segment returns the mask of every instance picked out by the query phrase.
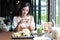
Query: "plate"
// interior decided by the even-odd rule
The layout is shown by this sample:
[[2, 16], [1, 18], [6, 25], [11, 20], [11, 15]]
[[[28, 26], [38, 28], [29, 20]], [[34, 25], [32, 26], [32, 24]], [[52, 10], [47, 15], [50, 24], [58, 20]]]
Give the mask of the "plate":
[[35, 37], [32, 36], [26, 36], [14, 37], [12, 35], [12, 39], [31, 39]]
[[12, 39], [31, 39], [35, 37], [33, 35], [27, 36], [25, 36], [15, 37], [13, 33], [12, 35]]

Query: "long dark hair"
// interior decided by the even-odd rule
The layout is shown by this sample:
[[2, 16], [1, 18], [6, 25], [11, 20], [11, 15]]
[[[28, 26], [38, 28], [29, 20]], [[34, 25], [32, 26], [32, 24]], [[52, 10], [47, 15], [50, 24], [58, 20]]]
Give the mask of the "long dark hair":
[[31, 11], [30, 4], [28, 2], [24, 2], [23, 4], [22, 2], [17, 13], [17, 15], [18, 17], [21, 13], [21, 9], [28, 6], [29, 7], [29, 11], [27, 15], [30, 14], [30, 9]]

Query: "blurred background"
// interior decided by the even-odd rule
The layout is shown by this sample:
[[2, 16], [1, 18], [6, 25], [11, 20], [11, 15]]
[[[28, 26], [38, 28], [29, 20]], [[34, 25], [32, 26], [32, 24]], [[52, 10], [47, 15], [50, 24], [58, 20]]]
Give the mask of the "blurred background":
[[[60, 27], [59, 23], [60, 25], [60, 15], [59, 17], [60, 13], [60, 10], [59, 12], [60, 9], [59, 10], [60, 7], [60, 2], [59, 4], [60, 0], [0, 0], [0, 24], [0, 28], [5, 28], [7, 32], [8, 31], [12, 31], [12, 28], [11, 28], [13, 17], [17, 14], [19, 6], [21, 5], [21, 3], [25, 2], [29, 2], [31, 5], [31, 13], [34, 17], [35, 25], [35, 30], [37, 26], [37, 25], [44, 24], [42, 23], [51, 21], [52, 22], [52, 26]], [[2, 24], [4, 27], [1, 26]]]

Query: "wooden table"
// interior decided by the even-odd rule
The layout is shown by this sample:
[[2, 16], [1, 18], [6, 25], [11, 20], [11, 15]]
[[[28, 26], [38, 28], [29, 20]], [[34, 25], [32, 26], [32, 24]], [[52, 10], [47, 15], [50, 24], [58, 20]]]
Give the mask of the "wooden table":
[[11, 34], [12, 36], [12, 32], [0, 32], [0, 40], [33, 40], [33, 38], [12, 38]]
[[0, 32], [0, 40], [11, 40], [12, 37], [11, 36], [12, 32]]

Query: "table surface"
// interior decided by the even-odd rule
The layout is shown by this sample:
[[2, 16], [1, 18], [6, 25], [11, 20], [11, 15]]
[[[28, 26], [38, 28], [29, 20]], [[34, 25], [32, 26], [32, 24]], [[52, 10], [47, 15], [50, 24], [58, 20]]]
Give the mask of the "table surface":
[[0, 40], [11, 40], [12, 37], [11, 36], [12, 32], [0, 32]]
[[[12, 36], [12, 32], [0, 32], [0, 40], [12, 40], [13, 39]], [[28, 40], [32, 40], [33, 38], [32, 39], [30, 38], [31, 39], [28, 38]], [[27, 38], [25, 39], [26, 40]]]
[[[12, 32], [0, 32], [0, 40], [12, 40]], [[39, 38], [42, 38], [40, 37], [36, 37], [32, 40], [37, 40], [38, 39], [39, 40]], [[33, 39], [29, 39], [27, 40], [31, 40]], [[26, 39], [25, 38], [25, 40], [26, 40]], [[36, 39], [35, 39], [35, 38], [36, 38]]]
[[[12, 33], [13, 32], [0, 32], [0, 40], [12, 40], [12, 35], [11, 37]], [[35, 40], [40, 38], [42, 37], [36, 37], [36, 39]], [[54, 29], [55, 29], [55, 28], [54, 27]], [[56, 29], [57, 29], [57, 28], [56, 27]]]

